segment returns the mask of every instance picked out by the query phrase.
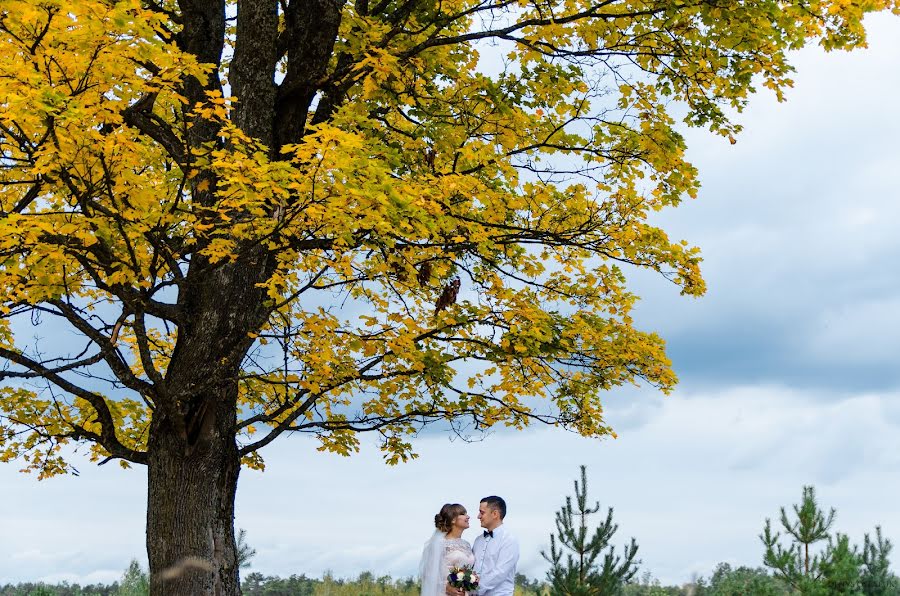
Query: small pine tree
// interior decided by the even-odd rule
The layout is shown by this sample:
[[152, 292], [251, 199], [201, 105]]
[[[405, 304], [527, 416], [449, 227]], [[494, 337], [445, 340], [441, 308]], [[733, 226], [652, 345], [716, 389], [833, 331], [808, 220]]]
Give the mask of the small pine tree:
[[[575, 481], [575, 506], [571, 497], [567, 496], [564, 507], [556, 513], [557, 536], [551, 535], [550, 554], [542, 550], [541, 555], [552, 565], [547, 576], [550, 583], [550, 594], [557, 596], [606, 596], [620, 593], [624, 584], [636, 574], [639, 561], [634, 560], [639, 549], [633, 537], [620, 556], [616, 555], [615, 548], [608, 544], [618, 529], [618, 525], [613, 523], [613, 509], [609, 508], [605, 519], [594, 531], [592, 536], [588, 536], [588, 517], [600, 511], [599, 501], [592, 507], [588, 507], [587, 494], [586, 467], [581, 465], [581, 481]], [[602, 565], [597, 560], [603, 554]], [[563, 561], [564, 550], [569, 551]]]
[[765, 546], [764, 565], [772, 569], [775, 575], [803, 593], [811, 593], [820, 578], [822, 558], [817, 555], [810, 556], [810, 549], [814, 544], [828, 539], [836, 513], [833, 507], [826, 516], [816, 501], [814, 486], [804, 486], [801, 504], [792, 506], [796, 519], [791, 522], [784, 507], [781, 508], [780, 522], [783, 529], [793, 541], [784, 549], [778, 541], [782, 534], [772, 531], [771, 520], [767, 518], [761, 540]]
[[246, 543], [246, 529], [240, 528], [238, 534], [236, 541], [236, 553], [239, 569], [250, 568], [252, 559], [258, 552]]
[[861, 592], [867, 596], [894, 596], [900, 593], [900, 583], [890, 571], [890, 565], [889, 556], [893, 546], [890, 540], [883, 538], [880, 526], [876, 526], [876, 539], [872, 541], [868, 533], [864, 537], [864, 542], [862, 551], [860, 555], [862, 565], [860, 582]]
[[821, 563], [821, 579], [819, 589], [814, 593], [823, 595], [861, 596], [860, 585], [860, 569], [861, 561], [856, 548], [850, 545], [848, 536], [837, 532], [835, 540], [829, 539], [829, 543]]

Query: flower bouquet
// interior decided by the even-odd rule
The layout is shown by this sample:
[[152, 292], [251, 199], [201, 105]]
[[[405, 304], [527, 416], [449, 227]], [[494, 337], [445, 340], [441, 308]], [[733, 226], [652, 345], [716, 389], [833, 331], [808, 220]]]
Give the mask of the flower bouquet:
[[461, 589], [467, 592], [474, 592], [478, 589], [479, 581], [479, 577], [472, 567], [468, 566], [461, 566], [459, 567], [451, 567], [447, 580], [449, 585], [454, 588]]

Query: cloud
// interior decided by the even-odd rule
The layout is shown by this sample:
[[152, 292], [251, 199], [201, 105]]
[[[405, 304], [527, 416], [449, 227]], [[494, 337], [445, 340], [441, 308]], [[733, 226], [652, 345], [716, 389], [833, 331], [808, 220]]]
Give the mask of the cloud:
[[848, 362], [858, 366], [885, 367], [896, 367], [900, 351], [900, 334], [894, 332], [900, 329], [900, 296], [892, 296], [885, 299], [872, 299], [843, 304], [823, 311], [819, 317], [819, 323], [816, 327], [812, 344], [812, 352], [826, 362], [830, 359], [836, 360], [836, 364]]
[[[265, 453], [269, 469], [264, 473], [244, 471], [239, 486], [236, 521], [258, 553], [251, 569], [261, 573], [354, 576], [365, 570], [397, 577], [413, 575], [435, 511], [445, 502], [461, 502], [473, 511], [482, 496], [497, 493], [509, 499], [508, 523], [522, 544], [521, 572], [540, 578], [547, 567], [539, 552], [547, 546], [555, 515], [583, 463], [588, 466], [590, 496], [613, 508], [620, 530], [613, 543], [622, 545], [633, 535], [640, 545], [643, 567], [667, 582], [686, 582], [693, 573], [709, 574], [717, 561], [759, 566], [762, 552], [757, 537], [765, 518], [777, 516], [778, 507], [796, 502], [803, 484], [816, 484], [823, 504], [838, 508], [838, 527], [858, 542], [879, 523], [893, 542], [900, 540], [900, 514], [895, 506], [900, 490], [895, 471], [900, 461], [900, 393], [876, 393], [833, 395], [768, 384], [694, 393], [679, 391], [667, 398], [648, 392], [621, 395], [609, 403], [608, 417], [621, 433], [617, 440], [593, 441], [548, 428], [518, 433], [496, 432], [480, 442], [465, 443], [431, 435], [416, 442], [421, 458], [397, 467], [385, 466], [371, 440], [351, 459], [318, 452], [310, 438], [288, 438], [274, 444]], [[83, 466], [81, 477], [55, 479], [40, 483], [0, 467], [0, 479], [11, 498], [0, 514], [5, 539], [0, 545], [0, 582], [55, 578], [119, 578], [132, 556], [143, 560], [145, 473]], [[617, 424], [624, 419], [641, 420], [625, 429]], [[476, 520], [465, 538], [474, 538]]]
[[69, 581], [83, 584], [99, 581], [110, 582], [120, 578], [132, 557], [144, 561], [144, 508], [146, 501], [146, 475], [141, 467], [128, 472], [111, 466], [100, 468], [84, 461], [77, 463], [81, 475], [58, 477], [38, 482], [35, 476], [18, 473], [16, 462], [0, 466], [0, 483], [3, 487], [3, 507], [0, 511], [0, 526], [3, 530], [0, 542], [0, 583], [32, 581]]
[[85, 574], [65, 573], [53, 573], [39, 577], [36, 581], [43, 582], [49, 584], [58, 584], [64, 582], [84, 586], [94, 584], [110, 584], [122, 579], [124, 570], [114, 569], [102, 569]]
[[665, 282], [646, 274], [632, 275], [642, 302], [637, 309], [638, 319], [645, 327], [659, 331], [667, 340], [678, 373], [690, 387], [707, 387], [730, 383], [787, 383], [797, 387], [867, 390], [900, 388], [900, 370], [896, 356], [900, 321], [893, 308], [900, 300], [900, 278], [895, 273], [900, 244], [895, 225], [900, 217], [900, 171], [895, 167], [900, 161], [900, 116], [884, 100], [900, 94], [900, 80], [890, 63], [900, 50], [896, 19], [885, 15], [867, 20], [872, 32], [870, 50], [824, 55], [816, 48], [797, 54], [796, 87], [788, 93], [788, 103], [780, 104], [763, 92], [740, 119], [747, 126], [734, 147], [702, 130], [687, 131], [689, 154], [705, 182], [699, 198], [661, 215], [658, 222], [675, 238], [684, 238], [701, 247], [709, 293], [700, 300], [680, 298]]
[[[385, 468], [371, 448], [350, 460], [311, 454], [308, 440], [286, 441], [269, 454], [269, 472], [244, 476], [238, 510], [239, 523], [248, 529], [249, 540], [261, 549], [255, 565], [264, 572], [292, 570], [318, 576], [328, 568], [337, 575], [353, 575], [365, 569], [400, 576], [414, 573], [421, 545], [430, 533], [430, 519], [443, 502], [459, 501], [473, 510], [481, 496], [497, 493], [507, 497], [510, 507], [509, 524], [522, 544], [521, 571], [541, 577], [546, 567], [538, 552], [548, 544], [554, 513], [570, 491], [580, 463], [588, 464], [590, 493], [604, 505], [614, 506], [620, 529], [615, 544], [637, 537], [645, 567], [667, 581], [687, 581], [693, 572], [708, 574], [719, 560], [751, 565], [761, 565], [761, 549], [757, 538], [765, 518], [776, 516], [780, 506], [796, 502], [803, 484], [816, 484], [823, 503], [839, 508], [838, 527], [858, 541], [881, 522], [889, 538], [900, 538], [900, 517], [886, 495], [897, 495], [900, 483], [891, 479], [900, 446], [896, 424], [883, 417], [884, 406], [899, 399], [897, 394], [872, 394], [838, 398], [773, 386], [736, 388], [725, 393], [679, 394], [656, 403], [657, 397], [634, 398], [654, 412], [641, 427], [623, 433], [618, 440], [589, 441], [554, 430], [494, 435], [479, 444], [461, 444], [434, 437], [420, 441], [421, 459], [396, 468]], [[871, 507], [870, 494], [883, 493], [879, 507]], [[285, 536], [307, 546], [298, 550]]]

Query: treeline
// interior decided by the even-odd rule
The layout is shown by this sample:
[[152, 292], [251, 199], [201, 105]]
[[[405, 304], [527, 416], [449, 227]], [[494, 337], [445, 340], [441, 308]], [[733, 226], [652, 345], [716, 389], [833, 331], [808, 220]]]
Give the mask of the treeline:
[[116, 581], [110, 585], [100, 584], [91, 584], [83, 586], [66, 582], [54, 585], [42, 583], [25, 582], [17, 584], [8, 584], [0, 586], [0, 596], [120, 596], [119, 585]]
[[[640, 575], [639, 547], [635, 537], [618, 549], [611, 543], [618, 530], [611, 507], [603, 515], [599, 502], [592, 504], [588, 501], [586, 468], [582, 465], [580, 481], [574, 481], [575, 495], [565, 498], [565, 504], [556, 514], [556, 533], [550, 536], [550, 549], [541, 553], [551, 566], [544, 581], [530, 579], [521, 574], [516, 577], [516, 596], [777, 596], [787, 594], [805, 596], [900, 596], [900, 580], [890, 569], [891, 542], [883, 537], [879, 526], [872, 536], [866, 534], [861, 545], [852, 544], [848, 535], [833, 530], [836, 517], [835, 509], [824, 510], [817, 502], [814, 487], [804, 486], [801, 502], [788, 510], [782, 506], [777, 525], [767, 518], [760, 534], [762, 568], [733, 567], [726, 563], [720, 563], [708, 578], [700, 577], [682, 586], [663, 586], [646, 572]], [[296, 575], [284, 578], [253, 572], [244, 576], [241, 586], [245, 596], [419, 596], [420, 587], [416, 578], [397, 579], [365, 572], [354, 579], [337, 579], [328, 573], [322, 579]], [[30, 584], [0, 586], [0, 596], [148, 596], [149, 577], [136, 561], [132, 561], [121, 580], [110, 585]], [[247, 546], [243, 529], [238, 536], [239, 565], [244, 569], [257, 552]], [[588, 523], [599, 512], [600, 523]]]
[[[354, 579], [335, 578], [328, 574], [321, 578], [312, 578], [305, 575], [292, 575], [288, 577], [269, 576], [256, 572], [245, 574], [241, 583], [243, 596], [420, 596], [420, 586], [417, 579], [410, 578], [394, 579], [389, 576], [376, 576], [370, 572], [364, 572]], [[83, 586], [76, 584], [63, 583], [55, 585], [39, 583], [8, 584], [0, 587], [0, 596], [147, 596], [149, 592], [149, 577], [134, 561], [121, 580], [108, 585], [94, 584]], [[540, 583], [520, 575], [516, 596], [542, 594], [545, 587]]]
[[[420, 585], [418, 579], [406, 578], [395, 580], [388, 576], [376, 576], [369, 572], [363, 572], [355, 580], [336, 579], [327, 574], [321, 579], [308, 578], [304, 575], [294, 575], [289, 578], [282, 578], [253, 573], [247, 575], [242, 582], [242, 593], [247, 596], [420, 596]], [[518, 574], [515, 596], [532, 596], [546, 593], [546, 585]]]
[[[702, 577], [683, 585], [664, 585], [653, 579], [648, 571], [624, 584], [611, 594], [618, 596], [775, 596], [804, 593], [791, 587], [789, 583], [772, 575], [764, 568], [733, 567], [726, 563], [721, 563], [708, 578]], [[268, 576], [255, 571], [246, 575], [241, 583], [244, 596], [419, 596], [419, 582], [412, 578], [393, 579], [389, 576], [377, 576], [367, 571], [352, 579], [340, 579], [327, 575], [321, 579], [298, 575], [288, 577]], [[108, 585], [98, 584], [83, 586], [65, 583], [54, 585], [28, 583], [0, 586], [0, 596], [147, 596], [149, 592], [146, 573], [134, 562], [121, 580]], [[530, 579], [523, 575], [518, 575], [515, 596], [553, 596], [557, 594], [547, 582]], [[896, 583], [880, 592], [858, 592], [862, 594], [877, 594], [883, 596], [900, 596], [900, 591]], [[805, 593], [834, 596], [843, 596], [848, 593], [825, 588], [821, 591]], [[608, 594], [589, 589], [575, 594], [598, 595]]]

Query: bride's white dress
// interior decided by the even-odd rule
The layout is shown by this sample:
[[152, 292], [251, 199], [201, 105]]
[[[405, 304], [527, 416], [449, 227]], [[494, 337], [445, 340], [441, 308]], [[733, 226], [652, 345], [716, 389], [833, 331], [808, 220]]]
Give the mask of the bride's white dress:
[[444, 533], [437, 531], [425, 545], [420, 566], [421, 596], [444, 596], [449, 568], [456, 566], [474, 566], [475, 557], [470, 544], [465, 539], [447, 539]]

